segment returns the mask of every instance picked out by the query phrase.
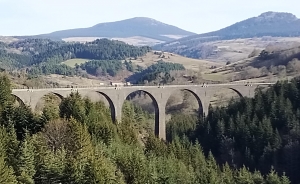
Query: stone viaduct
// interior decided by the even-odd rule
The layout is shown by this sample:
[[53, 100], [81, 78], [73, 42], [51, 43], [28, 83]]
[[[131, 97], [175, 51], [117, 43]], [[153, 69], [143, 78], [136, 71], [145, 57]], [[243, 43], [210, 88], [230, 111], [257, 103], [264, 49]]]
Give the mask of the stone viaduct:
[[122, 113], [122, 106], [127, 97], [132, 93], [138, 91], [142, 91], [149, 95], [153, 101], [155, 109], [155, 134], [164, 140], [166, 137], [165, 110], [166, 104], [171, 94], [177, 90], [181, 90], [188, 91], [194, 95], [198, 102], [200, 114], [207, 114], [211, 96], [223, 88], [231, 89], [241, 97], [253, 97], [255, 93], [255, 89], [259, 86], [269, 86], [275, 83], [253, 83], [249, 84], [238, 82], [235, 83], [218, 84], [202, 85], [177, 85], [155, 86], [143, 86], [103, 87], [88, 87], [66, 88], [55, 88], [33, 89], [13, 89], [12, 94], [20, 101], [25, 104], [30, 106], [34, 110], [39, 100], [46, 95], [51, 93], [56, 95], [62, 99], [72, 93], [77, 91], [83, 96], [91, 92], [96, 92], [104, 96], [109, 103], [113, 121], [120, 122]]

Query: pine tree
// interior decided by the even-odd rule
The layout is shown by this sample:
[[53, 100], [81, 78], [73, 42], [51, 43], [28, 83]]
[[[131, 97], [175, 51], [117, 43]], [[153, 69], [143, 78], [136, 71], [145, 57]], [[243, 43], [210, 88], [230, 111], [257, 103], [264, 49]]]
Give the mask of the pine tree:
[[25, 137], [24, 141], [21, 144], [19, 149], [19, 153], [17, 167], [17, 179], [19, 183], [28, 184], [34, 184], [34, 182], [33, 178], [36, 172], [35, 168], [34, 155], [34, 147], [32, 143], [32, 140], [30, 136], [26, 134]]
[[145, 144], [145, 155], [149, 156], [150, 155], [154, 155], [158, 157], [159, 156], [163, 156], [167, 154], [167, 150], [166, 146], [162, 141], [157, 138], [152, 134], [150, 134]]
[[222, 182], [220, 183], [228, 184], [235, 183], [234, 180], [233, 172], [232, 171], [229, 165], [226, 163], [227, 164], [223, 165], [222, 170]]
[[87, 164], [84, 169], [84, 175], [83, 180], [82, 180], [84, 184], [120, 184], [124, 183], [122, 175], [117, 174], [118, 172], [117, 167], [106, 158], [102, 155], [104, 154], [97, 150], [96, 149], [94, 156], [93, 156], [89, 159]]
[[7, 165], [3, 156], [1, 156], [1, 154], [3, 154], [4, 153], [0, 153], [0, 179], [0, 183], [7, 184], [17, 184], [17, 181], [12, 168], [8, 166]]
[[289, 179], [285, 174], [284, 172], [283, 175], [281, 177], [281, 184], [290, 184], [291, 183]]
[[86, 114], [85, 109], [84, 102], [81, 96], [78, 92], [74, 93], [71, 93], [68, 97], [63, 99], [61, 103], [59, 108], [60, 110], [60, 117], [69, 119], [72, 117], [76, 119], [78, 121], [82, 123], [84, 122], [85, 112]]
[[7, 184], [17, 184], [17, 182], [16, 178], [14, 174], [13, 168], [7, 164], [6, 159], [7, 159], [6, 150], [5, 151], [7, 141], [6, 139], [8, 138], [6, 132], [5, 128], [1, 127], [0, 128], [0, 183]]
[[253, 179], [251, 174], [248, 169], [244, 166], [243, 167], [239, 169], [237, 173], [236, 172], [235, 180], [237, 184], [244, 184], [253, 183]]
[[196, 141], [194, 145], [191, 148], [189, 152], [191, 158], [190, 163], [194, 170], [195, 176], [195, 183], [202, 183], [206, 181], [205, 177], [204, 177], [206, 170], [206, 160], [205, 155], [204, 155], [201, 147], [198, 141]]
[[215, 184], [220, 183], [219, 173], [219, 169], [214, 158], [212, 153], [210, 152], [209, 151], [208, 157], [206, 161], [207, 163], [206, 174], [205, 179], [206, 177], [206, 182], [209, 183]]
[[18, 107], [14, 108], [14, 112], [13, 116], [11, 120], [14, 124], [14, 127], [16, 131], [18, 140], [20, 140], [24, 139], [27, 130], [30, 134], [36, 133], [41, 130], [41, 129], [43, 126], [43, 121], [39, 121], [28, 106], [24, 107]]
[[126, 183], [145, 183], [147, 182], [148, 170], [146, 157], [144, 155], [140, 150], [132, 146], [130, 147], [125, 148], [121, 151], [120, 149], [117, 155], [116, 162], [118, 166], [124, 175], [124, 176]]
[[281, 179], [273, 169], [272, 169], [268, 175], [267, 174], [266, 180], [266, 184], [281, 184]]
[[265, 181], [263, 177], [259, 171], [254, 171], [254, 173], [252, 175], [253, 180], [254, 184], [263, 184]]
[[70, 119], [70, 120], [68, 124], [68, 130], [67, 135], [68, 139], [66, 145], [66, 162], [65, 173], [66, 179], [65, 177], [65, 182], [74, 183], [82, 183], [83, 175], [84, 177], [84, 168], [85, 168], [92, 153], [92, 146], [90, 134], [88, 133], [87, 128], [86, 126], [79, 123], [74, 119]]
[[283, 157], [282, 155], [284, 166], [284, 171], [289, 174], [290, 179], [293, 181], [295, 181], [299, 179], [299, 176], [298, 176], [300, 169], [300, 164], [299, 166], [300, 160], [300, 153], [299, 155], [300, 150], [300, 146], [298, 141], [289, 141], [283, 148]]
[[9, 79], [8, 76], [4, 75], [1, 74], [0, 77], [0, 112], [2, 112], [2, 111], [7, 105], [12, 103], [13, 101], [13, 99], [11, 95], [11, 84]]
[[7, 156], [6, 161], [7, 159], [7, 164], [13, 168], [15, 172], [16, 170], [17, 172], [18, 157], [17, 159], [18, 152], [19, 140], [18, 142], [17, 137], [14, 129], [12, 124], [9, 124], [7, 128], [6, 127], [7, 132], [7, 136], [6, 149]]

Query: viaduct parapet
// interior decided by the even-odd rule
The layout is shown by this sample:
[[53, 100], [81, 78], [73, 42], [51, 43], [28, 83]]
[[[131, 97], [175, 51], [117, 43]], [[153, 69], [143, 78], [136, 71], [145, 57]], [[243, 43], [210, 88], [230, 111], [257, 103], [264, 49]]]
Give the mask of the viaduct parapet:
[[203, 85], [177, 85], [155, 86], [134, 86], [112, 87], [91, 87], [69, 88], [55, 88], [33, 89], [13, 89], [12, 94], [25, 104], [30, 106], [34, 111], [39, 100], [48, 94], [52, 93], [62, 98], [66, 97], [73, 92], [77, 92], [84, 96], [91, 92], [96, 92], [103, 95], [109, 103], [113, 121], [120, 122], [122, 117], [122, 106], [127, 97], [132, 93], [138, 91], [142, 91], [149, 95], [153, 101], [155, 109], [155, 134], [162, 139], [166, 139], [166, 133], [165, 110], [166, 104], [170, 96], [177, 90], [181, 90], [188, 91], [194, 95], [198, 102], [199, 106], [199, 114], [207, 114], [210, 101], [213, 94], [223, 88], [231, 89], [241, 97], [254, 97], [255, 89], [259, 86], [269, 86], [275, 83], [251, 83], [251, 85], [243, 83], [228, 83], [226, 84], [212, 84], [207, 86]]

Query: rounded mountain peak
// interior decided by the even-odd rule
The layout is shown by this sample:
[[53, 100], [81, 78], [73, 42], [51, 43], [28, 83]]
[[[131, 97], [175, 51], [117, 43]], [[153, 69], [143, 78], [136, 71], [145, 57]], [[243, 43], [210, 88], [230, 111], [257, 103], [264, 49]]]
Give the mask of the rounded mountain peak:
[[108, 22], [96, 24], [96, 25], [92, 27], [101, 27], [111, 25], [120, 25], [127, 26], [138, 25], [155, 26], [164, 26], [168, 24], [166, 24], [151, 18], [143, 17], [133, 17], [135, 18], [131, 18], [123, 20], [112, 22]]
[[263, 13], [262, 14], [258, 16], [258, 18], [268, 20], [281, 20], [290, 21], [294, 21], [298, 19], [295, 15], [291, 13], [279, 12], [274, 12], [271, 11]]
[[[151, 18], [145, 17], [133, 17], [135, 18], [127, 19], [127, 21], [139, 22], [138, 23], [150, 24], [154, 25], [152, 24], [159, 24], [163, 25], [165, 24], [161, 22]], [[125, 19], [124, 21], [126, 21]]]

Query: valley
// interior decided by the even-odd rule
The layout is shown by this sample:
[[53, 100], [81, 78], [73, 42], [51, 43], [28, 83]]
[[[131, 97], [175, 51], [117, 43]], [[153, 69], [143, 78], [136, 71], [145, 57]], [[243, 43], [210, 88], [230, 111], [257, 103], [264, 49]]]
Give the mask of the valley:
[[[266, 12], [213, 32], [198, 34], [146, 17], [138, 17], [112, 22], [103, 22], [90, 27], [61, 30], [50, 33], [25, 36], [0, 36], [0, 183], [121, 183], [179, 183], [200, 184], [215, 183], [242, 184], [246, 183], [279, 184], [299, 183], [300, 163], [299, 159], [300, 147], [300, 19], [290, 13]], [[80, 86], [90, 87], [85, 89]]]

